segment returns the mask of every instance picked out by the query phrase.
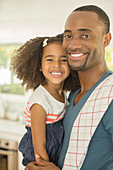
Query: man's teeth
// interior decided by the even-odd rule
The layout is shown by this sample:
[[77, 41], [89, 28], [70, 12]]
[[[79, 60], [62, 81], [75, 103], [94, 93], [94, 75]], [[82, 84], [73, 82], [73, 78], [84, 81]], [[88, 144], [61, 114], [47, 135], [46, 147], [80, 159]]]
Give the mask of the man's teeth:
[[61, 75], [62, 73], [61, 72], [57, 73], [59, 72], [51, 72], [51, 74], [56, 75]]
[[79, 57], [83, 55], [82, 53], [78, 54], [71, 54], [72, 57]]

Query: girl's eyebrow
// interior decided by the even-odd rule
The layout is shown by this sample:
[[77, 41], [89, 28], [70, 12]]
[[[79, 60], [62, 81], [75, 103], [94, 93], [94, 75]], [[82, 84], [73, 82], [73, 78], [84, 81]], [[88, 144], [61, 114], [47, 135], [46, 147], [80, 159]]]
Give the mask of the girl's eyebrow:
[[62, 58], [68, 58], [64, 55], [61, 55], [63, 56], [59, 56]]
[[[56, 56], [53, 55], [48, 55], [43, 58], [53, 57], [52, 58]], [[68, 58], [64, 55], [61, 55], [60, 58]]]
[[55, 57], [52, 55], [46, 55], [45, 58], [50, 57]]

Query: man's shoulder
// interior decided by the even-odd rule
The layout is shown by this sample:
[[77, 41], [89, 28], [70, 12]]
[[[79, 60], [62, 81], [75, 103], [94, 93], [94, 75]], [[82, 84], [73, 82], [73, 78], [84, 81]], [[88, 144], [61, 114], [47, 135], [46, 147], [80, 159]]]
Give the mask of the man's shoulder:
[[110, 73], [103, 81], [104, 81], [108, 84], [109, 84], [113, 85], [113, 71], [111, 75]]
[[98, 82], [98, 85], [105, 83], [105, 84], [109, 84], [109, 81], [111, 85], [112, 84], [113, 86], [113, 71], [110, 71], [110, 70], [104, 74], [100, 79]]

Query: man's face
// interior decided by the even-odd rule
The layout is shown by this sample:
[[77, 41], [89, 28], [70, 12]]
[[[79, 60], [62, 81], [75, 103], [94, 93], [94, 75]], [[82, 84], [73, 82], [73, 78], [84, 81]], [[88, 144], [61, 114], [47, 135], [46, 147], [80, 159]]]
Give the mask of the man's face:
[[103, 25], [99, 20], [97, 14], [93, 12], [79, 11], [75, 11], [69, 16], [66, 22], [65, 27], [64, 33], [63, 46], [66, 52], [66, 56], [67, 54], [69, 64], [72, 69], [78, 71], [87, 70], [99, 64], [101, 64], [104, 59], [105, 47], [104, 43], [105, 39], [104, 35], [103, 34]]

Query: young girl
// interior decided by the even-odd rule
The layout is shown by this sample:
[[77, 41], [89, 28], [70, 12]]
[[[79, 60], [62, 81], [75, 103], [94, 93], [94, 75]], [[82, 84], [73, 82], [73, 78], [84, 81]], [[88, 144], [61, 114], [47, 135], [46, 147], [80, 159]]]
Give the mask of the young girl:
[[33, 89], [34, 91], [28, 101], [25, 113], [24, 112], [26, 123], [26, 127], [27, 131], [23, 137], [19, 145], [19, 149], [23, 156], [23, 165], [26, 166], [30, 162], [35, 160], [35, 154], [37, 154], [47, 161], [51, 161], [56, 164], [58, 159], [59, 154], [62, 144], [64, 134], [63, 125], [62, 123], [68, 103], [64, 90], [69, 91], [76, 90], [77, 86], [75, 79], [76, 74], [69, 69], [67, 59], [64, 53], [62, 46], [62, 34], [55, 37], [39, 37], [31, 40], [26, 43], [16, 51], [16, 54], [12, 58], [11, 63], [11, 67], [13, 71], [22, 82], [22, 85], [26, 85], [26, 89]]

